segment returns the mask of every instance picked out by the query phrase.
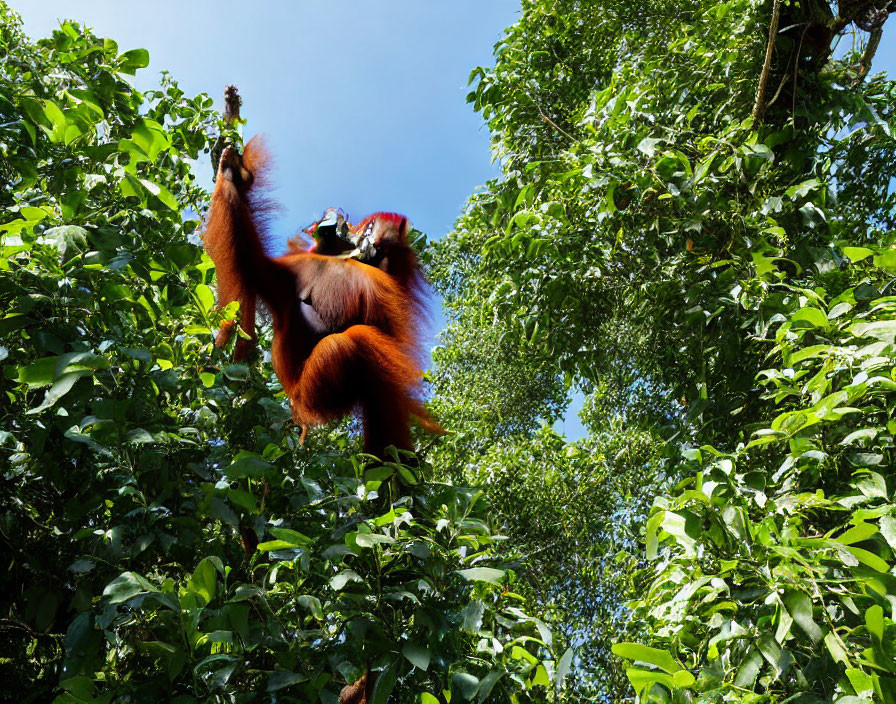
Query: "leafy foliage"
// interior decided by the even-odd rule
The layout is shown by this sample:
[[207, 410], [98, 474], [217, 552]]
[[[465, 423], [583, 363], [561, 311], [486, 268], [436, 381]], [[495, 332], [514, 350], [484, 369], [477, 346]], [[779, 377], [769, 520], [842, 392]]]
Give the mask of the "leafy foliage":
[[[784, 2], [774, 43], [763, 122], [752, 119], [773, 3], [588, 3], [527, 0], [521, 17], [496, 48], [496, 67], [473, 71], [471, 100], [488, 120], [504, 173], [477, 195], [436, 257], [436, 276], [462, 330], [457, 339], [477, 340], [476, 325], [501, 328], [531, 349], [529, 412], [538, 411], [562, 383], [591, 394], [583, 415], [598, 446], [653, 446], [653, 453], [633, 453], [602, 476], [599, 456], [583, 460], [627, 510], [619, 513], [572, 472], [591, 508], [590, 534], [617, 535], [606, 546], [622, 545], [646, 493], [662, 488], [646, 526], [650, 564], [630, 585], [632, 624], [644, 625], [646, 634], [617, 643], [616, 653], [629, 661], [628, 678], [641, 701], [891, 701], [891, 655], [884, 645], [891, 627], [890, 542], [891, 427], [893, 230], [894, 84], [881, 75], [865, 82], [857, 54], [831, 60], [830, 44], [870, 7], [863, 3]], [[563, 489], [538, 491], [542, 476], [523, 459], [504, 466], [521, 483], [497, 505], [516, 543], [552, 546], [536, 519], [563, 502]], [[607, 674], [615, 665], [597, 656], [577, 664], [577, 690], [618, 702], [633, 695]], [[557, 557], [563, 577], [548, 585], [542, 575], [530, 575], [532, 590], [547, 602], [553, 589], [585, 575], [580, 549]], [[619, 629], [603, 616], [598, 627], [582, 638], [601, 652]], [[572, 640], [582, 629], [572, 603], [552, 615]], [[615, 470], [634, 478], [623, 494], [614, 494]], [[449, 348], [448, 359], [481, 358], [483, 352]], [[508, 482], [493, 469], [488, 483]], [[526, 447], [517, 434], [504, 441]], [[579, 596], [584, 606], [598, 589]]]
[[336, 701], [338, 690], [370, 668], [376, 682], [372, 701], [528, 701], [544, 697], [570, 660], [555, 661], [551, 633], [513, 590], [515, 575], [498, 553], [481, 491], [433, 482], [425, 461], [379, 463], [358, 455], [356, 439], [346, 427], [320, 431], [301, 449], [288, 425], [288, 405], [267, 363], [233, 364], [212, 345], [213, 329], [236, 312], [213, 310], [213, 269], [195, 234], [208, 199], [190, 171], [190, 161], [208, 153], [221, 126], [204, 94], [191, 99], [164, 73], [160, 89], [140, 94], [122, 78], [149, 63], [144, 49], [119, 53], [116, 44], [67, 21], [49, 38], [32, 44], [23, 36], [17, 16], [0, 2], [0, 305], [0, 393], [0, 523], [7, 568], [2, 575], [0, 664], [5, 686], [30, 701], [82, 702], [137, 701]]

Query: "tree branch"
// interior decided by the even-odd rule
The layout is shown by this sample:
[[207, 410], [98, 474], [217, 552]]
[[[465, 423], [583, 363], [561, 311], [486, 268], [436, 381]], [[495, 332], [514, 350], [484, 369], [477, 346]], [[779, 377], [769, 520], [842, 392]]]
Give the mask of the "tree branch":
[[859, 64], [859, 72], [855, 82], [855, 86], [863, 82], [870, 70], [872, 61], [879, 46], [882, 36], [883, 30], [882, 26], [876, 28], [871, 31], [868, 41]]
[[756, 124], [761, 121], [766, 107], [765, 100], [765, 96], [771, 68], [771, 64], [778, 32], [780, 16], [780, 0], [774, 0], [774, 4], [773, 8], [765, 57], [763, 67], [760, 76], [752, 115]]
[[223, 114], [224, 128], [218, 136], [210, 152], [210, 156], [213, 172], [213, 180], [216, 180], [220, 158], [225, 146], [233, 142], [233, 131], [240, 122], [240, 108], [242, 100], [235, 85], [226, 85], [224, 93], [225, 106]]

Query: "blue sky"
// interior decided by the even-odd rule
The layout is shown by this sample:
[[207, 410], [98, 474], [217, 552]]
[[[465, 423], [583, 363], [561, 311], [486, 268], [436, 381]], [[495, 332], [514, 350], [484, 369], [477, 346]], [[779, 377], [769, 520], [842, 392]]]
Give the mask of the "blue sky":
[[[117, 41], [121, 50], [146, 47], [152, 59], [149, 68], [138, 73], [135, 86], [142, 91], [157, 85], [159, 70], [168, 69], [188, 94], [208, 93], [220, 108], [225, 84], [235, 84], [243, 97], [246, 137], [265, 132], [276, 159], [277, 197], [284, 207], [280, 235], [285, 239], [333, 204], [344, 208], [355, 221], [376, 210], [400, 211], [433, 239], [448, 233], [469, 194], [499, 171], [491, 162], [488, 130], [465, 101], [468, 74], [475, 66], [493, 64], [492, 47], [518, 16], [520, 0], [315, 0], [264, 0], [251, 4], [229, 0], [8, 0], [22, 15], [26, 32], [35, 38], [49, 35], [63, 17], [74, 19]], [[891, 19], [872, 68], [896, 76], [896, 19]], [[556, 426], [571, 439], [584, 435], [575, 413], [582, 400], [576, 397], [566, 421]], [[210, 186], [212, 173], [206, 161], [201, 161], [198, 175]], [[842, 41], [841, 50], [852, 43], [848, 37]]]
[[307, 224], [328, 205], [342, 206], [356, 221], [376, 210], [397, 210], [434, 238], [450, 229], [468, 194], [498, 171], [491, 163], [487, 129], [465, 101], [468, 74], [474, 66], [492, 63], [492, 49], [505, 27], [516, 21], [519, 0], [428, 2], [401, 0], [361, 2], [357, 0], [240, 2], [196, 0], [137, 2], [125, 0], [11, 0], [10, 5], [22, 14], [26, 32], [33, 37], [48, 36], [61, 17], [75, 19], [116, 40], [122, 50], [141, 47], [150, 51], [150, 67], [138, 73], [136, 84], [142, 90], [156, 85], [160, 69], [168, 69], [188, 94], [207, 92], [221, 106], [224, 84], [235, 83], [243, 97], [246, 137], [263, 131], [276, 158], [277, 196], [286, 208], [282, 221], [286, 230]]

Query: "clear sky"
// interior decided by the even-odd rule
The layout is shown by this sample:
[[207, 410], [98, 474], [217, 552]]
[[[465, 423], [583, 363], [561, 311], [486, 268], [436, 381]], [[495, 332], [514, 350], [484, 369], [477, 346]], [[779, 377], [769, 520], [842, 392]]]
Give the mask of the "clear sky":
[[[135, 86], [142, 91], [157, 85], [160, 70], [168, 69], [188, 94], [208, 93], [222, 109], [224, 85], [235, 84], [243, 97], [246, 137], [265, 132], [276, 159], [277, 197], [284, 207], [279, 234], [284, 240], [332, 205], [343, 207], [355, 221], [376, 210], [402, 212], [433, 239], [448, 233], [468, 196], [481, 184], [499, 173], [491, 161], [488, 130], [465, 100], [468, 73], [477, 65], [493, 65], [492, 49], [504, 30], [518, 18], [520, 0], [261, 0], [254, 3], [208, 0], [7, 0], [22, 15], [26, 32], [34, 38], [48, 36], [62, 18], [71, 18], [94, 28], [97, 34], [115, 39], [121, 49], [146, 48], [152, 57], [149, 68], [138, 73]], [[896, 18], [891, 18], [871, 70], [896, 74]], [[556, 426], [572, 440], [585, 434], [575, 413], [582, 403], [578, 394], [565, 421]], [[198, 174], [211, 187], [211, 167], [203, 160]], [[841, 42], [841, 51], [852, 43], [848, 37]]]
[[374, 210], [400, 211], [431, 237], [440, 237], [450, 229], [465, 200], [475, 187], [499, 173], [491, 163], [487, 129], [465, 100], [469, 72], [477, 65], [493, 63], [492, 50], [505, 28], [517, 20], [518, 0], [454, 0], [438, 2], [415, 0], [266, 0], [254, 3], [212, 0], [10, 0], [10, 5], [23, 15], [25, 32], [35, 38], [49, 35], [60, 19], [71, 18], [93, 27], [98, 35], [116, 39], [121, 50], [146, 47], [152, 59], [149, 68], [138, 72], [136, 84], [140, 90], [156, 85], [160, 69], [168, 69], [188, 94], [207, 92], [221, 108], [225, 83], [237, 85], [243, 98], [246, 136], [265, 132], [276, 161], [277, 196], [286, 208], [282, 218], [284, 235], [312, 221], [329, 205], [341, 206], [357, 221]]

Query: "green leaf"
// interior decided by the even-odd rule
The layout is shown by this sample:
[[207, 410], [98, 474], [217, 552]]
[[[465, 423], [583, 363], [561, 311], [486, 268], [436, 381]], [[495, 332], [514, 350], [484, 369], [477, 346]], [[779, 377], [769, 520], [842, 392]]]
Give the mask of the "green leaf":
[[884, 620], [883, 610], [881, 606], [875, 604], [868, 608], [865, 613], [865, 622], [869, 632], [879, 645], [883, 643], [885, 625]]
[[465, 700], [470, 700], [476, 695], [480, 682], [478, 678], [471, 674], [463, 671], [456, 671], [451, 674], [452, 690], [457, 690]]
[[889, 249], [880, 252], [879, 254], [874, 257], [873, 262], [875, 265], [884, 269], [890, 273], [896, 273], [896, 250]]
[[308, 611], [318, 620], [323, 620], [325, 616], [320, 600], [316, 597], [309, 595], [302, 595], [296, 598], [296, 602]]
[[748, 656], [743, 660], [738, 668], [734, 683], [738, 687], [748, 690], [752, 689], [757, 678], [761, 670], [763, 662], [763, 657], [758, 649], [753, 648]]
[[311, 538], [297, 531], [284, 528], [276, 528], [272, 527], [268, 531], [280, 540], [290, 545], [300, 547], [308, 547], [313, 542]]
[[143, 68], [149, 65], [150, 56], [147, 50], [143, 49], [134, 49], [123, 53], [119, 58], [118, 65], [118, 71], [130, 75], [135, 75], [137, 69]]
[[655, 684], [660, 684], [669, 688], [670, 690], [674, 688], [674, 680], [672, 676], [664, 672], [656, 670], [647, 670], [635, 667], [630, 667], [626, 669], [626, 674], [630, 681], [636, 693], [641, 696], [647, 688]]
[[297, 547], [292, 541], [277, 540], [272, 541], [267, 541], [259, 543], [256, 549], [260, 552], [269, 552], [274, 551], [295, 549]]
[[892, 550], [896, 552], [896, 517], [889, 515], [885, 515], [880, 518], [880, 532]]
[[82, 227], [70, 225], [45, 229], [43, 236], [46, 241], [57, 249], [63, 262], [66, 261], [79, 252], [87, 249], [87, 231]]
[[481, 704], [483, 702], [487, 701], [494, 687], [504, 674], [502, 671], [492, 670], [481, 680], [477, 693], [476, 698], [477, 703]]
[[195, 290], [198, 299], [202, 308], [203, 312], [207, 313], [214, 308], [215, 300], [214, 292], [205, 284], [199, 284]]
[[824, 642], [830, 654], [835, 661], [848, 666], [851, 663], [847, 654], [840, 644], [834, 632], [830, 631], [824, 636]]
[[86, 374], [83, 372], [72, 372], [64, 375], [54, 382], [52, 387], [46, 393], [43, 402], [38, 406], [27, 411], [26, 414], [35, 414], [40, 413], [54, 405], [61, 398], [70, 391], [74, 384], [80, 377]]
[[671, 654], [664, 650], [654, 648], [636, 643], [624, 642], [611, 645], [611, 650], [617, 656], [654, 665], [671, 674], [676, 672], [682, 669]]
[[648, 520], [646, 528], [646, 558], [649, 560], [655, 560], [658, 554], [658, 547], [659, 543], [658, 534], [659, 529], [663, 522], [665, 515], [664, 511], [658, 511], [651, 516]]
[[865, 694], [873, 695], [874, 689], [871, 677], [866, 673], [860, 670], [853, 668], [846, 668], [846, 674], [856, 693], [860, 695]]
[[189, 579], [187, 584], [187, 588], [202, 599], [202, 606], [206, 605], [214, 599], [216, 593], [217, 579], [215, 566], [211, 558], [206, 557], [199, 564]]
[[420, 696], [420, 704], [440, 704], [439, 700], [433, 695], [424, 691]]
[[143, 577], [133, 572], [127, 572], [122, 574], [107, 585], [103, 591], [103, 596], [108, 597], [109, 604], [116, 604], [121, 603], [141, 594], [149, 592], [157, 592], [159, 589], [149, 582]]
[[179, 211], [180, 207], [177, 201], [171, 193], [164, 187], [146, 179], [139, 179], [140, 184], [152, 195], [159, 199], [165, 205], [173, 211]]
[[821, 180], [814, 178], [803, 181], [799, 184], [789, 187], [784, 193], [793, 200], [799, 200], [806, 197], [811, 192], [819, 188], [822, 185]]
[[860, 522], [853, 526], [836, 538], [836, 541], [845, 545], [849, 545], [863, 541], [877, 534], [878, 530], [876, 526], [869, 523]]
[[402, 649], [402, 653], [406, 659], [419, 669], [424, 671], [428, 670], [431, 657], [429, 649], [422, 645], [415, 643], [407, 643]]
[[806, 322], [812, 326], [827, 329], [831, 326], [826, 315], [822, 310], [810, 307], [805, 307], [795, 312], [791, 317], [791, 321], [796, 322]]
[[789, 612], [799, 627], [809, 636], [813, 643], [817, 643], [822, 637], [822, 632], [819, 626], [815, 622], [813, 616], [813, 606], [811, 598], [803, 592], [799, 591], [788, 591], [784, 598], [784, 602]]
[[842, 249], [843, 254], [854, 263], [861, 261], [873, 255], [873, 250], [863, 247], [844, 246]]
[[529, 663], [530, 666], [535, 666], [538, 662], [537, 658], [533, 655], [525, 648], [519, 645], [514, 645], [511, 650], [511, 658], [518, 660], [523, 660]]
[[64, 113], [53, 101], [47, 100], [43, 100], [41, 104], [43, 113], [49, 125], [49, 128], [44, 124], [39, 125], [46, 134], [51, 143], [58, 144], [64, 141], [66, 126], [66, 118]]
[[479, 567], [459, 570], [456, 572], [469, 581], [482, 581], [497, 585], [500, 585], [506, 573], [502, 570], [485, 567]]
[[149, 161], [154, 162], [160, 152], [170, 147], [171, 143], [162, 126], [155, 121], [143, 118], [137, 125], [133, 131], [130, 138], [130, 142], [136, 145]]
[[29, 365], [17, 368], [17, 378], [20, 383], [24, 383], [33, 388], [51, 384], [54, 380], [58, 357], [45, 357]]
[[673, 684], [676, 688], [680, 688], [684, 689], [692, 687], [696, 683], [696, 679], [692, 673], [686, 670], [681, 670], [673, 673]]
[[341, 591], [349, 581], [354, 582], [362, 583], [365, 581], [353, 570], [344, 570], [330, 579], [329, 583], [332, 589], [336, 591]]
[[377, 678], [372, 691], [370, 700], [370, 704], [387, 704], [392, 690], [398, 677], [397, 666], [397, 660], [384, 669]]
[[389, 536], [375, 533], [358, 533], [356, 536], [356, 543], [359, 548], [369, 548], [379, 544], [391, 544], [395, 542], [395, 539]]
[[893, 342], [896, 337], [896, 320], [883, 320], [885, 321], [865, 322], [861, 322], [855, 323], [849, 327], [849, 332], [858, 337], [872, 337], [887, 342]]
[[685, 516], [671, 511], [665, 511], [663, 514], [662, 527], [666, 532], [673, 536], [689, 556], [695, 553], [696, 540], [687, 533], [687, 522]]
[[555, 699], [559, 697], [560, 690], [566, 677], [567, 677], [571, 669], [573, 658], [573, 650], [570, 646], [563, 654], [558, 662], [555, 683]]
[[854, 556], [861, 563], [879, 572], [888, 573], [890, 568], [888, 563], [877, 555], [867, 550], [847, 545], [846, 550]]
[[536, 669], [531, 681], [532, 687], [538, 686], [549, 687], [551, 683], [550, 678], [544, 665], [539, 664]]
[[270, 673], [268, 677], [268, 684], [266, 690], [268, 693], [277, 691], [307, 680], [307, 676], [297, 673], [279, 670]]

